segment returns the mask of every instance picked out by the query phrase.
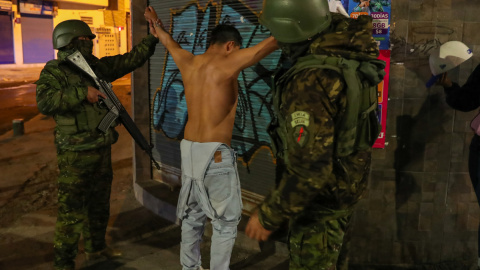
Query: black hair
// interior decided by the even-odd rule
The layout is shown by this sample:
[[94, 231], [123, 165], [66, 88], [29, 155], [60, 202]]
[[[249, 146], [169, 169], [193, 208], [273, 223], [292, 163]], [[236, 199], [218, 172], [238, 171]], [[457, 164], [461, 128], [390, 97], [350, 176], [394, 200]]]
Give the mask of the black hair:
[[217, 44], [223, 44], [230, 41], [234, 41], [235, 45], [237, 46], [241, 46], [243, 38], [241, 36], [239, 32], [233, 25], [225, 24], [219, 24], [212, 30], [210, 40], [210, 45]]

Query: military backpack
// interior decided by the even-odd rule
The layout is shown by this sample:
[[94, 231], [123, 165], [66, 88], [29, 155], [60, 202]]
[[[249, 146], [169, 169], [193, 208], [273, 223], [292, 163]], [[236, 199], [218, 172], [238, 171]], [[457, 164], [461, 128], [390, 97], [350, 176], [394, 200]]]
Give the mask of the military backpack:
[[355, 60], [332, 56], [310, 54], [306, 56], [299, 58], [294, 66], [287, 71], [279, 80], [288, 80], [301, 71], [305, 69], [315, 68], [324, 69], [330, 69], [335, 71], [342, 75], [346, 85], [346, 90], [347, 102], [345, 114], [336, 124], [337, 133], [336, 138], [336, 155], [339, 157], [347, 156], [358, 150], [364, 150], [372, 147], [381, 130], [381, 126], [378, 115], [378, 91], [377, 86], [383, 78], [385, 65], [384, 61], [374, 59], [370, 60]]

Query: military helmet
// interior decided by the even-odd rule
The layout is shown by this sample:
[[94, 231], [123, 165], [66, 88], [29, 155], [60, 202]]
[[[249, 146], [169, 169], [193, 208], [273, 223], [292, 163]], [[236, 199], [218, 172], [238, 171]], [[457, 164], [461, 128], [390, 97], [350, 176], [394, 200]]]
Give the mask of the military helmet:
[[331, 14], [329, 10], [328, 0], [264, 0], [263, 7], [259, 18], [259, 22], [270, 30], [272, 34], [279, 42], [288, 43], [295, 43], [307, 40], [326, 29], [330, 25], [331, 19]]
[[92, 32], [89, 26], [84, 22], [80, 20], [67, 20], [58, 24], [55, 28], [53, 32], [53, 45], [54, 49], [59, 49], [71, 43], [72, 39], [82, 36], [86, 36], [92, 39], [96, 37]]

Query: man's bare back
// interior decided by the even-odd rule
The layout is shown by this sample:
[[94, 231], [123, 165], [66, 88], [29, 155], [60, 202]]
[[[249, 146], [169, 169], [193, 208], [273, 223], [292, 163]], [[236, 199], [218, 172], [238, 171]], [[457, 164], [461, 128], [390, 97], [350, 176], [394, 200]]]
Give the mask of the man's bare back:
[[191, 141], [202, 142], [220, 142], [230, 145], [235, 117], [238, 93], [238, 84], [237, 80], [239, 72], [231, 68], [228, 57], [207, 51], [205, 54], [194, 56], [192, 62], [183, 78], [188, 112], [188, 120], [185, 129], [184, 138]]
[[214, 40], [213, 35], [208, 50], [203, 54], [194, 56], [193, 54], [185, 50], [164, 30], [154, 10], [149, 7], [146, 11], [145, 16], [155, 28], [161, 42], [172, 56], [182, 76], [187, 104], [188, 118], [184, 134], [185, 139], [196, 142], [221, 142], [230, 146], [238, 97], [238, 83], [237, 78], [242, 70], [256, 63], [269, 54], [279, 48], [276, 41], [272, 36], [252, 47], [241, 49], [238, 40], [228, 40], [228, 35], [221, 40]]

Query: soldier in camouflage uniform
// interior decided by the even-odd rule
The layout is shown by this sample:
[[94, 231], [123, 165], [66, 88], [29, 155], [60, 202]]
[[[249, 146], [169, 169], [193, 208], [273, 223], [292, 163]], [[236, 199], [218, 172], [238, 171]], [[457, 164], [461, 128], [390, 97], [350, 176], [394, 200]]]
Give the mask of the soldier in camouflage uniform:
[[56, 122], [54, 133], [60, 174], [58, 180], [58, 213], [54, 238], [54, 269], [75, 269], [74, 260], [77, 254], [80, 235], [83, 234], [87, 259], [103, 257], [111, 258], [121, 256], [121, 252], [106, 246], [105, 236], [110, 206], [109, 202], [112, 180], [111, 145], [117, 141], [118, 135], [113, 124], [105, 134], [96, 128], [109, 110], [98, 103], [99, 97], [106, 98], [106, 96], [95, 88], [94, 82], [83, 72], [72, 67], [65, 58], [76, 50], [80, 51], [99, 78], [111, 82], [131, 72], [144, 64], [153, 53], [159, 40], [155, 35], [147, 35], [130, 53], [98, 59], [92, 53], [94, 35], [87, 24], [79, 20], [67, 20], [57, 25], [53, 32], [53, 47], [58, 50], [58, 59], [49, 61], [43, 69], [37, 82], [36, 97], [39, 111], [44, 114], [53, 116]]
[[[338, 155], [339, 130], [338, 123], [346, 115], [347, 107], [346, 85], [342, 76], [334, 70], [319, 68], [307, 68], [300, 71], [293, 76], [285, 78], [286, 71], [278, 71], [274, 78], [273, 95], [273, 104], [275, 116], [269, 128], [272, 139], [272, 147], [277, 159], [277, 177], [280, 181], [275, 189], [269, 194], [252, 215], [247, 225], [246, 232], [249, 237], [264, 241], [288, 219], [289, 229], [288, 242], [290, 254], [290, 269], [347, 269], [346, 261], [338, 261], [346, 230], [355, 205], [365, 192], [371, 159], [371, 144], [367, 149], [351, 151], [347, 156]], [[267, 27], [278, 41], [284, 54], [293, 64], [303, 55], [323, 55], [363, 61], [376, 59], [379, 53], [377, 45], [372, 36], [372, 21], [370, 16], [360, 16], [357, 21], [329, 11], [327, 0], [264, 0], [263, 10], [260, 16], [260, 23]], [[376, 81], [372, 81], [372, 85], [378, 84], [383, 78], [374, 70], [373, 77], [377, 76]]]

